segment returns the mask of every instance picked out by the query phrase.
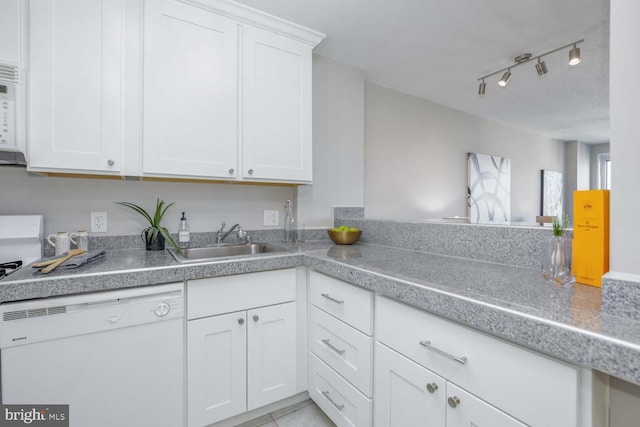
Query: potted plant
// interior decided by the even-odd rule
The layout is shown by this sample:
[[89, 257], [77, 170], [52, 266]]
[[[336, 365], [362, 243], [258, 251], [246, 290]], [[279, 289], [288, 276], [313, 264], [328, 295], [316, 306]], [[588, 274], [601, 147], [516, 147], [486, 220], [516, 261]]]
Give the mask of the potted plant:
[[180, 250], [179, 246], [171, 236], [166, 228], [160, 225], [163, 218], [168, 208], [172, 206], [174, 202], [168, 204], [164, 201], [158, 198], [154, 215], [152, 216], [143, 208], [135, 204], [128, 202], [115, 202], [121, 205], [128, 207], [137, 212], [141, 215], [148, 221], [150, 225], [142, 231], [141, 235], [146, 244], [146, 250], [164, 250], [166, 240], [179, 252]]

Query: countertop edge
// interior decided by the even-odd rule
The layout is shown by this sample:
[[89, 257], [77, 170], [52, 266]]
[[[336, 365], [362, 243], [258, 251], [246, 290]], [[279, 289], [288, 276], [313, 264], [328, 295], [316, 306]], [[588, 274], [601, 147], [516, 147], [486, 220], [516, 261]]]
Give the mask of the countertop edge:
[[[640, 345], [547, 319], [442, 290], [366, 269], [303, 252], [272, 255], [230, 259], [192, 264], [175, 264], [102, 272], [82, 273], [74, 272], [66, 275], [18, 281], [0, 282], [0, 300], [4, 303], [27, 299], [61, 296], [87, 292], [111, 290], [175, 282], [304, 266], [372, 291], [377, 295], [387, 297], [437, 315], [496, 337], [575, 365], [595, 369], [630, 382], [640, 385]], [[88, 282], [87, 278], [102, 277], [102, 280]]]

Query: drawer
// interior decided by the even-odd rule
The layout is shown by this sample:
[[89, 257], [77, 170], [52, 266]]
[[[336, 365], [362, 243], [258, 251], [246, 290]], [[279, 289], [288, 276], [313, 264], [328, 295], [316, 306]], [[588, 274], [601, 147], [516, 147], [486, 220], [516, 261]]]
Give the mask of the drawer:
[[339, 427], [372, 427], [372, 401], [361, 393], [336, 373], [317, 357], [313, 353], [309, 353], [309, 374], [308, 381], [309, 395], [328, 417]]
[[187, 316], [189, 320], [258, 307], [293, 301], [296, 299], [296, 275], [295, 268], [219, 277], [187, 281]]
[[[446, 414], [447, 426], [480, 426], [503, 427], [526, 427], [526, 425], [516, 420], [503, 412], [450, 383], [447, 383], [447, 399], [449, 403], [446, 406]], [[553, 424], [545, 424], [545, 426], [549, 426]]]
[[358, 389], [367, 396], [372, 397], [372, 354], [373, 338], [366, 335], [314, 306], [310, 306], [309, 313], [309, 347], [316, 355]]
[[578, 368], [425, 312], [385, 298], [376, 298], [376, 338], [385, 344], [444, 378], [528, 424], [536, 426], [577, 426], [579, 410], [579, 372]]
[[314, 271], [311, 271], [309, 277], [310, 284], [309, 295], [309, 300], [312, 304], [352, 326], [368, 335], [372, 335], [373, 328], [372, 315], [372, 308], [373, 300], [372, 293], [369, 291]]

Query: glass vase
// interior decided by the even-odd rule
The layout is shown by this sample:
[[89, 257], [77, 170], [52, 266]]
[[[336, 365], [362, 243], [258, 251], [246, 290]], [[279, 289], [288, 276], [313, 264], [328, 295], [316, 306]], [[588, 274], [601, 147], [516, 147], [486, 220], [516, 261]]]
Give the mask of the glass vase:
[[571, 283], [574, 279], [571, 273], [571, 267], [572, 239], [564, 236], [552, 236], [546, 243], [543, 253], [543, 261], [542, 270], [543, 276], [546, 280], [553, 281], [559, 284], [563, 284]]

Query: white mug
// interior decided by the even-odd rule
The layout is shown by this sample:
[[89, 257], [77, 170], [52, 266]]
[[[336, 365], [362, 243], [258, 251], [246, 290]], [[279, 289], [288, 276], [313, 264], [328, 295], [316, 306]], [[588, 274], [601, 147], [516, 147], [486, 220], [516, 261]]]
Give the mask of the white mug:
[[[76, 243], [71, 237], [68, 232], [59, 232], [56, 234], [52, 234], [47, 237], [47, 241], [55, 248], [55, 255], [57, 256], [69, 251], [71, 243], [75, 244]], [[51, 240], [54, 239], [55, 243]]]

